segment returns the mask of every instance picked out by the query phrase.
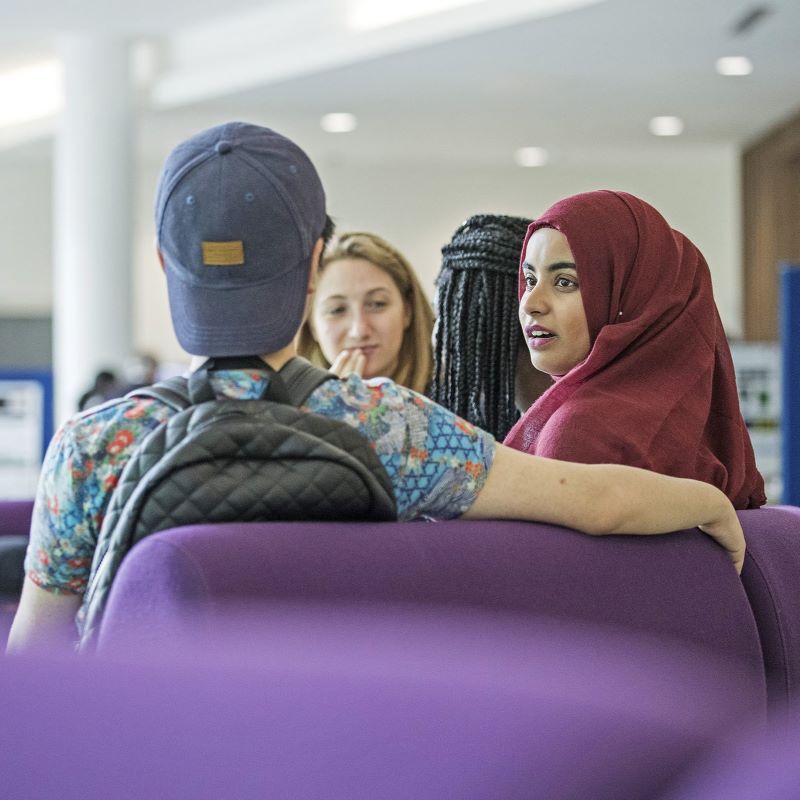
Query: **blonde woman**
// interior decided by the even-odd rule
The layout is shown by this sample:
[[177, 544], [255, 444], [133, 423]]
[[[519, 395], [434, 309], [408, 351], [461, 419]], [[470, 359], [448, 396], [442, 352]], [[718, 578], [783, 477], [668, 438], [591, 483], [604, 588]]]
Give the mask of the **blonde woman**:
[[432, 355], [431, 337], [433, 324], [432, 309], [411, 266], [401, 253], [380, 237], [369, 233], [353, 232], [343, 234], [331, 243], [322, 260], [311, 312], [299, 335], [298, 352], [312, 362], [342, 376], [356, 374], [364, 378], [389, 377], [397, 383], [424, 394], [431, 379]]

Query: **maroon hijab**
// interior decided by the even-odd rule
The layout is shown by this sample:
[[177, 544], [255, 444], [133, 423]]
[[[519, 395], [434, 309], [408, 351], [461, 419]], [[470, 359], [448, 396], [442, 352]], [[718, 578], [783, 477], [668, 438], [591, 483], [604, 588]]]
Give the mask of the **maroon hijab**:
[[[523, 248], [523, 260], [528, 240], [537, 228], [552, 227], [564, 234], [574, 255], [592, 346], [587, 358], [551, 386], [522, 417], [505, 439], [506, 445], [537, 455], [584, 463], [622, 463], [671, 475], [701, 480], [720, 487], [738, 509], [761, 506], [766, 501], [762, 478], [757, 469], [750, 439], [741, 415], [731, 355], [713, 297], [709, 269], [700, 251], [682, 234], [674, 230], [654, 208], [638, 198], [622, 192], [598, 191], [576, 195], [558, 202], [529, 226]], [[520, 269], [520, 297], [524, 285]]]

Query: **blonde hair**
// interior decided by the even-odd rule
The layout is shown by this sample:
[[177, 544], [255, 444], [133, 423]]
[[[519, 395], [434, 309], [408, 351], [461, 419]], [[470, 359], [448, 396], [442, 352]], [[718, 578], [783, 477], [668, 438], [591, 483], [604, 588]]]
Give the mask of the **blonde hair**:
[[[427, 390], [432, 374], [432, 346], [433, 312], [413, 268], [401, 253], [377, 235], [361, 232], [348, 232], [337, 237], [325, 251], [320, 264], [320, 276], [329, 264], [344, 259], [363, 259], [381, 269], [392, 278], [410, 312], [410, 322], [404, 333], [394, 374], [389, 377], [397, 383], [421, 393]], [[313, 363], [326, 368], [330, 366], [312, 332], [310, 323], [307, 319], [300, 330], [298, 341], [298, 353]]]

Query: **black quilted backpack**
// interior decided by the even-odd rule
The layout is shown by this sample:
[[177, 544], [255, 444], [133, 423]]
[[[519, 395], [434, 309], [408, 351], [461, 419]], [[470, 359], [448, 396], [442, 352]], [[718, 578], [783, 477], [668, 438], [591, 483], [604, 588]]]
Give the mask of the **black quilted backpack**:
[[[296, 357], [276, 373], [259, 359], [210, 359], [188, 379], [179, 377], [131, 392], [127, 397], [154, 397], [180, 412], [149, 434], [138, 446], [123, 471], [104, 517], [78, 622], [81, 649], [88, 649], [97, 631], [111, 584], [125, 554], [141, 539], [160, 530], [198, 523], [281, 520], [396, 520], [396, 504], [389, 477], [371, 445], [354, 428], [341, 421], [302, 411], [298, 408], [319, 384], [337, 377]], [[256, 368], [270, 373], [269, 383], [261, 398], [249, 400], [216, 398], [209, 382], [209, 369]]]

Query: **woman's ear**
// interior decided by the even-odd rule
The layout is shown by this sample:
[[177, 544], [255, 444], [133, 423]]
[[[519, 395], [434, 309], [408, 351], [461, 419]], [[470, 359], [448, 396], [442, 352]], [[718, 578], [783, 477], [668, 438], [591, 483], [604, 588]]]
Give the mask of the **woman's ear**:
[[411, 304], [408, 300], [404, 300], [404, 316], [403, 329], [406, 330], [408, 329], [412, 321], [413, 316], [413, 312]]

